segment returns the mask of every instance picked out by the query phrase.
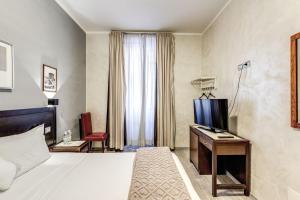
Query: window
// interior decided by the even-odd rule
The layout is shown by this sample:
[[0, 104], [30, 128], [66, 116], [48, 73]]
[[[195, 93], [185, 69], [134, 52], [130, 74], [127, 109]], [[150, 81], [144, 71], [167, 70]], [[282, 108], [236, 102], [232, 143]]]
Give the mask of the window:
[[125, 74], [125, 117], [126, 137], [127, 145], [134, 146], [145, 146], [154, 145], [154, 133], [155, 113], [156, 91], [156, 34], [126, 34], [124, 37], [124, 58], [125, 66], [124, 64]]

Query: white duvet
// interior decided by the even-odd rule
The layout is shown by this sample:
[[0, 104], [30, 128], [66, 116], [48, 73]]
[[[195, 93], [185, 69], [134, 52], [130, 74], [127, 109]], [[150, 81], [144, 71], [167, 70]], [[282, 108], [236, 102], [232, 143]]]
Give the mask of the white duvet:
[[[129, 192], [135, 153], [107, 153], [103, 154], [97, 153], [92, 154], [80, 153], [54, 153], [49, 160], [23, 175], [15, 180], [10, 189], [4, 192], [0, 193], [0, 200], [86, 200], [126, 200]], [[199, 199], [187, 175], [177, 157], [173, 154], [174, 160], [193, 200], [199, 200]]]

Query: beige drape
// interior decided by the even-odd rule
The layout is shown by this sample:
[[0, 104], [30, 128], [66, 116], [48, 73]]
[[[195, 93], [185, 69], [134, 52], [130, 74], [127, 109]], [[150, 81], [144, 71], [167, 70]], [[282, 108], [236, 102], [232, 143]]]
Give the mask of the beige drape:
[[157, 33], [157, 115], [156, 122], [157, 126], [156, 129], [157, 146], [167, 146], [174, 150], [175, 142], [175, 135], [176, 131], [175, 122], [175, 113], [174, 90], [174, 71], [175, 49], [175, 39], [173, 33]]
[[110, 148], [114, 148], [116, 149], [123, 150], [124, 142], [124, 111], [125, 107], [124, 100], [124, 66], [123, 43], [123, 33], [119, 32], [111, 32], [109, 38], [109, 82], [108, 113], [108, 128], [107, 128], [109, 135], [109, 144]]

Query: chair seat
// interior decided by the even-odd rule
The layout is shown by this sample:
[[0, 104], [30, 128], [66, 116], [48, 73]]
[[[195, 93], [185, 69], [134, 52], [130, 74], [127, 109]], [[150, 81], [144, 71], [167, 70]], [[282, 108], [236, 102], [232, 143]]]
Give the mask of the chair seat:
[[102, 132], [96, 132], [94, 133], [93, 133], [84, 137], [84, 140], [91, 141], [102, 141], [107, 139], [107, 134]]

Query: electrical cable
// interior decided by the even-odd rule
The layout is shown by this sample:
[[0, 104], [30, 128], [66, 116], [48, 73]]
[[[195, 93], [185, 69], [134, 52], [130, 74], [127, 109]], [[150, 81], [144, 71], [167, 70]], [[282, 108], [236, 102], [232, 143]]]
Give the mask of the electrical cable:
[[238, 96], [240, 86], [241, 76], [242, 78], [243, 69], [241, 69], [238, 82], [237, 89], [233, 102], [231, 109], [229, 113], [229, 116], [231, 116], [231, 114], [234, 108], [236, 101], [237, 96]]

